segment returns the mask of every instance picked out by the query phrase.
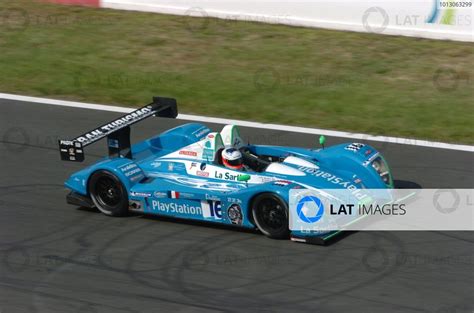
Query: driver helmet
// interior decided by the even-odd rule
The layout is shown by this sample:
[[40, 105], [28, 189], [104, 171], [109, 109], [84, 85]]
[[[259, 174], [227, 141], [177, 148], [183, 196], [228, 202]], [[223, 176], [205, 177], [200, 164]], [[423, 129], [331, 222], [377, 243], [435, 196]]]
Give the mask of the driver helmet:
[[231, 169], [236, 170], [242, 169], [243, 165], [243, 160], [241, 152], [237, 149], [233, 148], [225, 148], [222, 152], [222, 159], [224, 166]]

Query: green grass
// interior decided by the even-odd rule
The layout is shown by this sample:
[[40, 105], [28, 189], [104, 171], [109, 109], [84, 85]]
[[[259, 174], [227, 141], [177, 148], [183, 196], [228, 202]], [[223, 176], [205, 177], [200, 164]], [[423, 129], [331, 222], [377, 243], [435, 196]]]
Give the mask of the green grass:
[[170, 96], [178, 99], [180, 112], [293, 125], [473, 144], [474, 91], [473, 86], [474, 60], [472, 43], [465, 43], [293, 27], [247, 22], [242, 22], [62, 6], [21, 1], [3, 1], [0, 5], [0, 91], [4, 92], [127, 106], [145, 105], [153, 95]]

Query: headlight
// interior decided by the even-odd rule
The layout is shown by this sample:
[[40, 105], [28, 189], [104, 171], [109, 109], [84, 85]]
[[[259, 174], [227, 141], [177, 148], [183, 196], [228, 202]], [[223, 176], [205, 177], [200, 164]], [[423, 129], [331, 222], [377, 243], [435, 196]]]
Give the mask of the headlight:
[[385, 184], [390, 187], [393, 187], [393, 182], [389, 167], [388, 166], [386, 162], [382, 156], [378, 156], [378, 157], [373, 160], [375, 161], [372, 161], [372, 166], [376, 171], [379, 175]]

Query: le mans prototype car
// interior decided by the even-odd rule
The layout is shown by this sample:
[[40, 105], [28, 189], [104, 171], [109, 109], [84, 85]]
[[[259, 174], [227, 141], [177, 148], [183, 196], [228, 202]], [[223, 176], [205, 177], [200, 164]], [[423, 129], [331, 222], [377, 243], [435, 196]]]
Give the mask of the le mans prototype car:
[[[325, 147], [314, 149], [291, 147], [245, 144], [236, 125], [227, 125], [220, 131], [213, 131], [199, 123], [184, 124], [133, 145], [130, 142], [130, 125], [152, 116], [174, 118], [178, 115], [176, 99], [155, 97], [152, 103], [134, 111], [71, 140], [59, 140], [59, 147], [62, 160], [81, 162], [84, 158], [84, 147], [106, 137], [109, 155], [90, 166], [70, 176], [64, 185], [72, 191], [67, 195], [67, 203], [96, 209], [109, 216], [122, 216], [135, 212], [232, 225], [240, 227], [257, 229], [270, 238], [289, 238], [295, 241], [322, 244], [338, 232], [315, 233], [289, 231], [288, 218], [289, 189], [298, 188], [329, 189], [358, 188], [393, 188], [393, 179], [386, 161], [376, 149], [367, 145], [354, 143]], [[228, 169], [222, 163], [221, 150], [230, 146], [239, 149], [247, 166], [245, 171]]]

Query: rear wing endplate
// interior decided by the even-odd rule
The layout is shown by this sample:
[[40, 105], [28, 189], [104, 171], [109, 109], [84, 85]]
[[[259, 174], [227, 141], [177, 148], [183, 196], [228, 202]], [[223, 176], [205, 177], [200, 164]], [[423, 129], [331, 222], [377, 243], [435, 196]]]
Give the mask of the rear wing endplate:
[[115, 120], [110, 122], [70, 140], [59, 140], [59, 147], [61, 160], [67, 161], [82, 162], [84, 159], [84, 147], [106, 137], [110, 157], [116, 156], [121, 157], [132, 158], [130, 138], [130, 126], [147, 118], [153, 116], [161, 117], [176, 118], [177, 114], [177, 104], [176, 99], [160, 97], [154, 97], [152, 103], [136, 110], [130, 113], [126, 114]]

